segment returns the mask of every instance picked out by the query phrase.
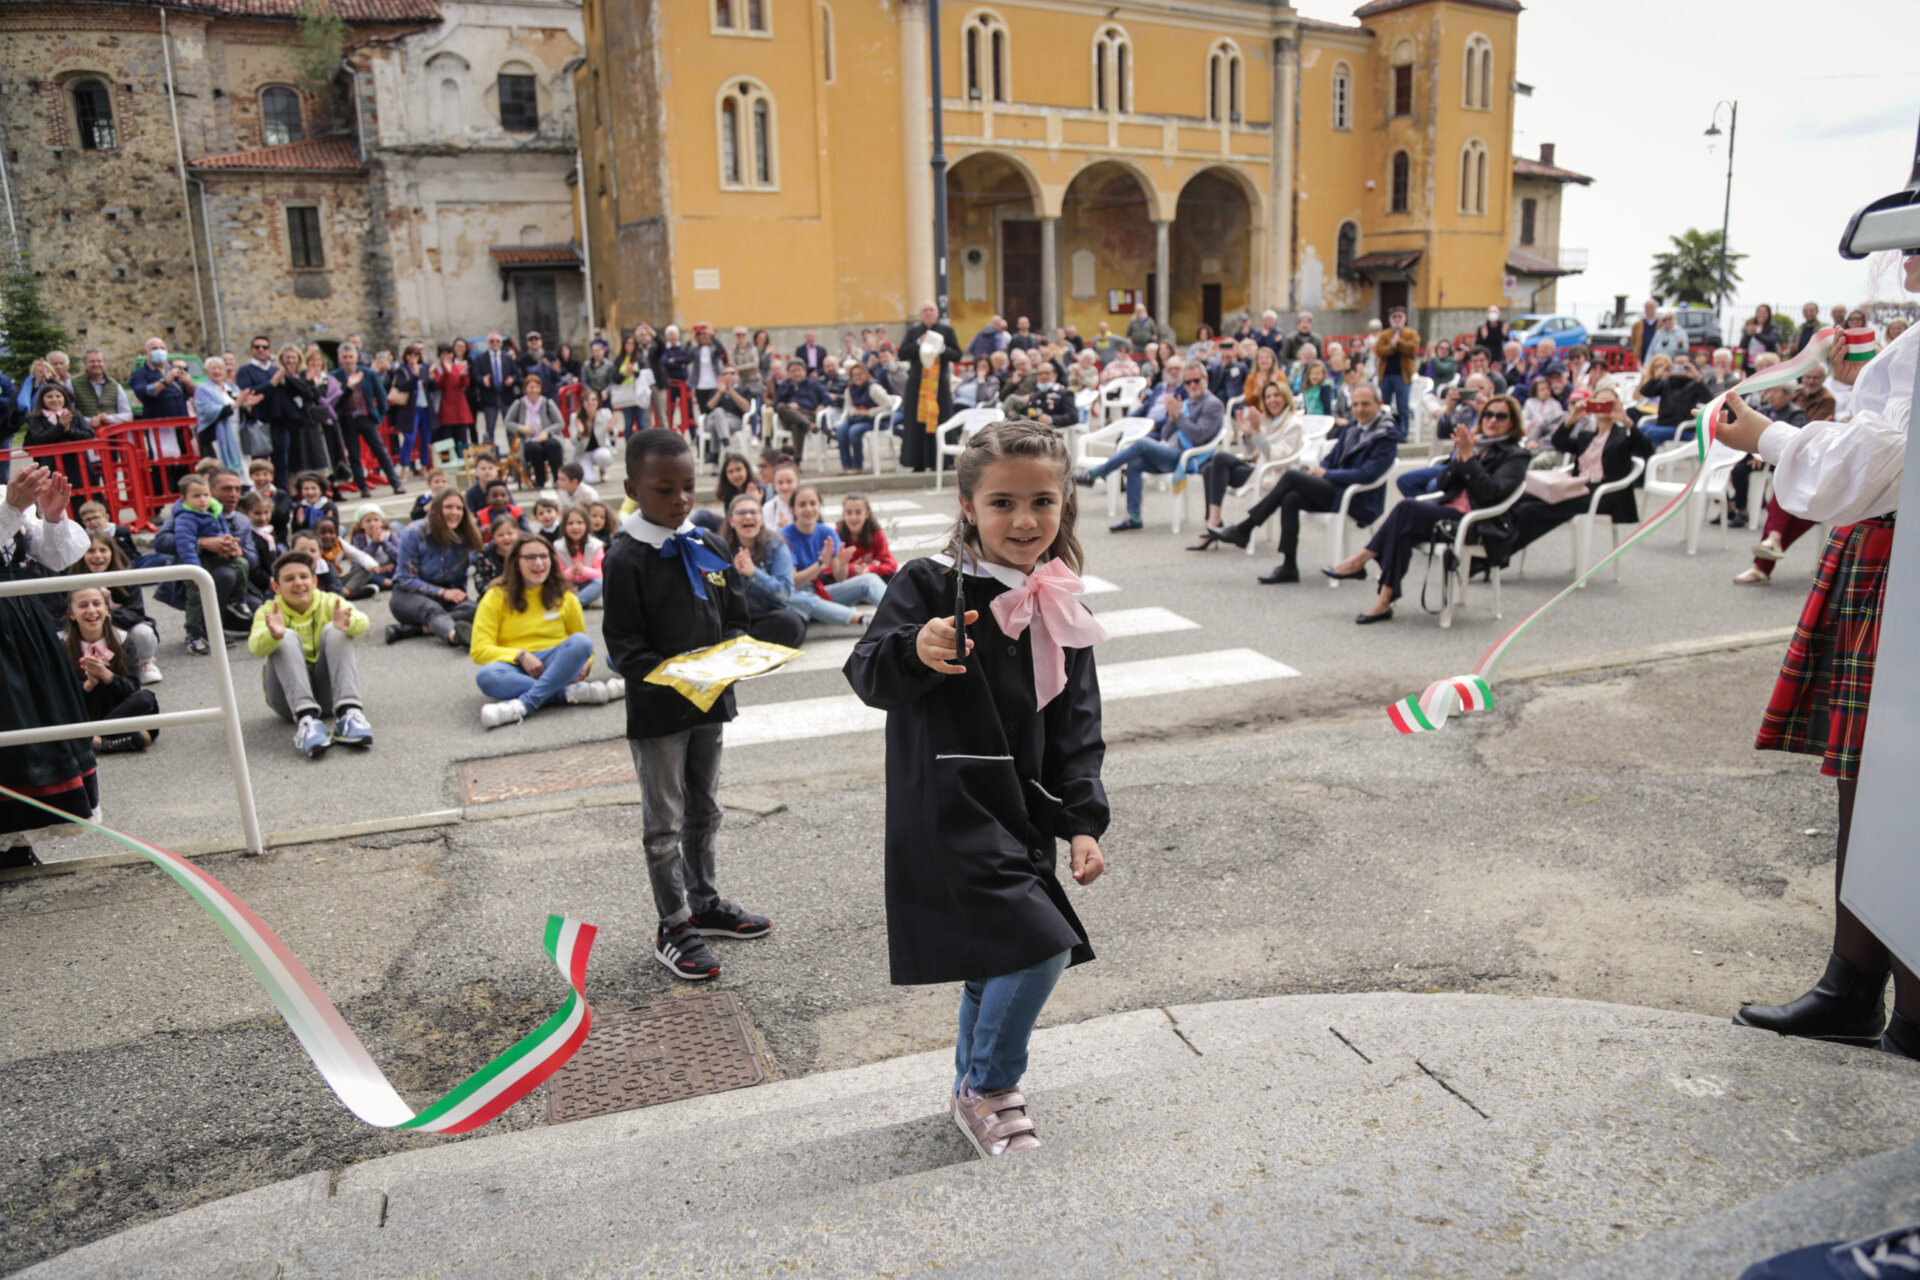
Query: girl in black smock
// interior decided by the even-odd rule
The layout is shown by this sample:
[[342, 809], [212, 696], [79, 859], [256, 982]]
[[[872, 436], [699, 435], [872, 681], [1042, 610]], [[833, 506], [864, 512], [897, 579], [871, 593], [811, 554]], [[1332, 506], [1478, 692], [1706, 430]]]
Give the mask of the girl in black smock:
[[[911, 561], [899, 571], [844, 671], [865, 703], [887, 711], [885, 887], [892, 983], [964, 982], [953, 1109], [957, 1122], [984, 1157], [1038, 1145], [1018, 1085], [1034, 1020], [1062, 969], [1094, 958], [1087, 935], [1058, 878], [1056, 840], [1069, 840], [1075, 879], [1089, 884], [1105, 866], [1097, 844], [1110, 818], [1100, 774], [1104, 756], [1099, 692], [1091, 641], [1104, 635], [1071, 593], [1079, 591], [1067, 455], [1058, 433], [1029, 423], [1002, 422], [977, 433], [959, 463], [959, 488], [968, 521], [956, 579], [953, 554]], [[996, 616], [995, 600], [1044, 588], [1053, 592], [1053, 612], [1036, 599], [1034, 620]], [[962, 666], [954, 663], [956, 590], [964, 600], [971, 653]], [[1004, 535], [1009, 523], [1027, 534], [1010, 555]], [[1022, 483], [1032, 490], [1032, 503], [999, 491]], [[1034, 574], [991, 561], [1023, 557]]]

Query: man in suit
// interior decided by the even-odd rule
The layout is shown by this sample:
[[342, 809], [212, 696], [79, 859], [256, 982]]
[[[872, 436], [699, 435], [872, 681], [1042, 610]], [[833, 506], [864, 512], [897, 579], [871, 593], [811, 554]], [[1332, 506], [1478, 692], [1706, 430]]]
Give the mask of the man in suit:
[[386, 385], [372, 369], [360, 367], [357, 349], [344, 344], [338, 351], [339, 366], [328, 375], [340, 388], [335, 408], [355, 485], [362, 496], [369, 495], [369, 486], [361, 455], [361, 442], [365, 442], [384, 474], [395, 496], [406, 493], [379, 429], [386, 412]]
[[[900, 409], [902, 432], [900, 450], [902, 467], [923, 472], [938, 464], [933, 432], [953, 413], [952, 394], [948, 375], [952, 364], [966, 354], [953, 327], [941, 319], [939, 308], [931, 299], [920, 306], [918, 322], [906, 331], [899, 348], [909, 372]], [[931, 365], [926, 363], [921, 349], [922, 339], [932, 332], [944, 343]], [[930, 380], [926, 397], [922, 397], [922, 385]]]
[[809, 330], [804, 332], [804, 342], [794, 351], [794, 356], [805, 364], [809, 376], [818, 377], [823, 371], [823, 363], [827, 353], [817, 342], [816, 331]]
[[489, 332], [486, 349], [470, 359], [470, 380], [476, 391], [479, 406], [486, 415], [486, 439], [493, 442], [498, 449], [506, 447], [496, 434], [497, 421], [501, 413], [517, 398], [521, 371], [519, 363], [504, 351], [502, 335], [497, 332]]

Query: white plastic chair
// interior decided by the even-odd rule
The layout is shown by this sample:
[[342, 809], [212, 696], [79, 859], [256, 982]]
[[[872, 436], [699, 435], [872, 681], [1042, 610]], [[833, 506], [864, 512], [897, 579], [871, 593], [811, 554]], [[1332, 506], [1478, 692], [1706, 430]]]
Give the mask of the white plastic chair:
[[[1101, 388], [1098, 405], [1099, 409], [1099, 426], [1108, 426], [1132, 414], [1138, 407], [1146, 392], [1148, 381], [1144, 376], [1128, 376], [1115, 379]], [[1092, 425], [1091, 415], [1088, 423]]]
[[1423, 374], [1413, 378], [1409, 384], [1409, 440], [1417, 441], [1429, 438], [1432, 426], [1439, 409], [1439, 402], [1433, 394], [1434, 388], [1433, 379]]
[[828, 405], [817, 410], [814, 416], [814, 427], [822, 436], [823, 442], [816, 449], [818, 470], [823, 474], [828, 470], [828, 453], [837, 454], [837, 426], [844, 415], [843, 411]]
[[[1593, 562], [1592, 543], [1599, 516], [1599, 506], [1604, 497], [1630, 488], [1645, 470], [1646, 459], [1635, 458], [1629, 472], [1619, 480], [1595, 486], [1587, 510], [1569, 522], [1573, 540], [1573, 577], [1578, 580]], [[1621, 525], [1608, 520], [1613, 546], [1619, 546]], [[1528, 548], [1522, 548], [1516, 572], [1524, 574]], [[1621, 561], [1615, 560], [1611, 579], [1617, 583], [1621, 580]]]
[[[1452, 581], [1445, 583], [1447, 600], [1440, 613], [1439, 624], [1442, 629], [1449, 629], [1452, 624], [1454, 610], [1465, 605], [1472, 564], [1470, 557], [1473, 550], [1468, 544], [1471, 529], [1509, 511], [1524, 493], [1524, 484], [1520, 484], [1501, 502], [1490, 507], [1474, 509], [1461, 516], [1452, 545], [1455, 567], [1450, 576]], [[1496, 619], [1503, 618], [1501, 591], [1501, 571], [1499, 565], [1490, 562], [1489, 577], [1494, 597], [1494, 615]], [[1431, 577], [1431, 560], [1426, 575]]]
[[[1228, 444], [1231, 423], [1223, 420], [1220, 430], [1211, 442], [1182, 451], [1174, 472], [1162, 476], [1163, 486], [1172, 491], [1174, 498], [1172, 505], [1171, 532], [1177, 535], [1181, 532], [1185, 518], [1187, 492], [1199, 477], [1197, 467], [1209, 455]], [[1190, 473], [1190, 466], [1196, 469]]]
[[942, 490], [945, 471], [945, 458], [959, 458], [971, 436], [988, 425], [1000, 420], [1002, 416], [997, 407], [964, 409], [941, 424], [935, 434], [936, 444], [935, 470], [937, 491]]
[[[1121, 418], [1107, 427], [1088, 432], [1078, 443], [1074, 465], [1076, 470], [1090, 469], [1109, 460], [1125, 445], [1150, 433], [1155, 426], [1149, 418]], [[1117, 507], [1121, 490], [1121, 476], [1117, 473], [1104, 477], [1108, 493], [1108, 518], [1117, 517]]]
[[[1400, 471], [1428, 463], [1410, 461], [1396, 461], [1378, 480], [1365, 485], [1348, 486], [1343, 492], [1335, 512], [1301, 512], [1302, 523], [1324, 524], [1329, 532], [1329, 563], [1336, 565], [1346, 558], [1346, 539], [1349, 528], [1356, 534], [1364, 533], [1364, 529], [1351, 518], [1350, 510], [1353, 499], [1363, 493], [1385, 490]], [[1332, 441], [1324, 441], [1319, 448], [1319, 458], [1331, 453]], [[1340, 580], [1328, 578], [1329, 588], [1339, 588]]]
[[1697, 554], [1701, 534], [1711, 511], [1717, 511], [1720, 518], [1721, 539], [1724, 546], [1727, 532], [1726, 517], [1731, 508], [1727, 493], [1733, 470], [1744, 455], [1717, 442], [1709, 448], [1708, 455], [1695, 477], [1684, 515], [1686, 553], [1691, 556]]

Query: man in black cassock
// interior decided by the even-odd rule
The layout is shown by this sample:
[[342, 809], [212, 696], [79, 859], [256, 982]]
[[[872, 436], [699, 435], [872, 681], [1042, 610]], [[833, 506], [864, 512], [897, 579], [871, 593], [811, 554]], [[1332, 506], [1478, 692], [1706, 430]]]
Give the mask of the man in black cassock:
[[[916, 471], [930, 470], [938, 459], [933, 432], [954, 413], [949, 372], [952, 363], [966, 354], [952, 326], [942, 322], [936, 303], [928, 301], [921, 305], [919, 322], [907, 329], [899, 348], [909, 372], [900, 408], [902, 428], [900, 451], [902, 467]], [[931, 330], [944, 338], [945, 350], [935, 367], [923, 368], [920, 341]], [[922, 377], [936, 378], [934, 404], [921, 406]]]

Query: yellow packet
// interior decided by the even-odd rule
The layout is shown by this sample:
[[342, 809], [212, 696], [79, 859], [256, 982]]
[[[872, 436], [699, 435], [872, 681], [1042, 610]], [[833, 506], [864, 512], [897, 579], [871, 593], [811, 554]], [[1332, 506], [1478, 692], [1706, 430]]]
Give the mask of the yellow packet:
[[736, 681], [770, 673], [800, 655], [800, 650], [765, 642], [743, 635], [706, 648], [667, 659], [645, 677], [645, 682], [675, 689], [702, 711], [708, 711], [729, 686]]

